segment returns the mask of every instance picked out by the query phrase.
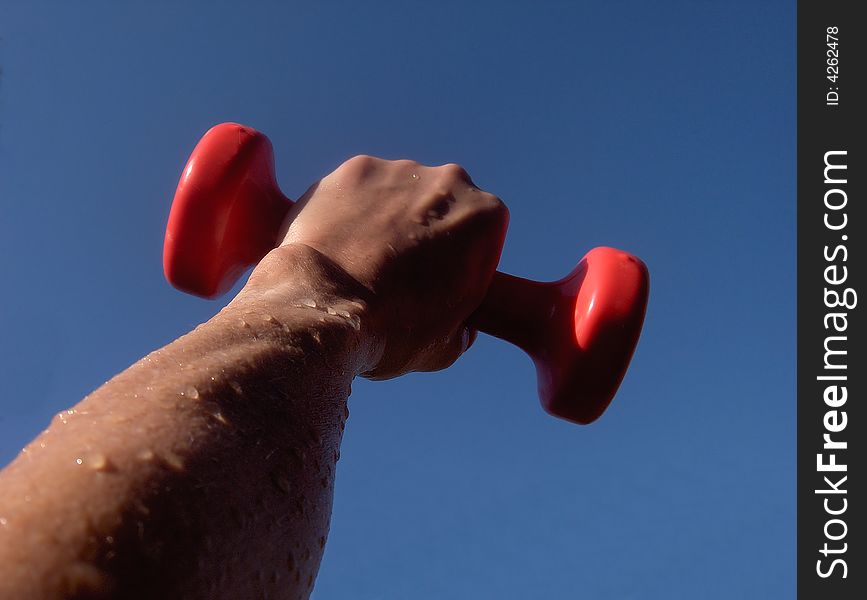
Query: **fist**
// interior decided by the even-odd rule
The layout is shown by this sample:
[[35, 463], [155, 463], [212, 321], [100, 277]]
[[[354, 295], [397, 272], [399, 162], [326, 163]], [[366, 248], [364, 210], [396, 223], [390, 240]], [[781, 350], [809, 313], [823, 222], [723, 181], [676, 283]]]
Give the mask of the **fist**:
[[463, 168], [453, 164], [430, 168], [409, 160], [389, 161], [367, 156], [353, 157], [310, 188], [290, 211], [280, 246], [305, 245], [333, 263], [366, 292], [367, 300], [363, 316], [381, 341], [381, 356], [365, 376], [381, 380], [412, 371], [432, 371], [450, 366], [469, 346], [476, 335], [465, 322], [481, 303], [498, 264], [508, 224], [508, 210], [498, 197], [477, 188]]

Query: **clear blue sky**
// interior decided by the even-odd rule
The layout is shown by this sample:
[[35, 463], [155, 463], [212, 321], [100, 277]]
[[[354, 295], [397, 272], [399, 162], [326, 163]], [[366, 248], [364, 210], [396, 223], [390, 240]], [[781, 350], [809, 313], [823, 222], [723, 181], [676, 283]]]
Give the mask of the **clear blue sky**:
[[0, 316], [0, 463], [8, 462], [52, 417], [141, 356], [205, 320], [221, 306], [170, 289], [161, 273], [162, 235], [179, 172], [199, 136], [213, 124], [231, 119], [257, 127], [274, 140], [279, 182], [293, 196], [357, 152], [465, 166], [479, 185], [501, 196], [511, 208], [511, 225], [500, 269], [527, 277], [555, 280], [596, 244], [620, 247], [643, 257], [652, 272], [651, 298], [644, 335], [619, 395], [599, 422], [584, 428], [547, 417], [537, 404], [533, 366], [518, 349], [484, 336], [451, 370], [384, 383], [356, 382], [337, 481], [332, 529], [314, 599], [565, 598], [790, 598], [795, 584], [795, 3], [770, 1], [395, 3], [216, 3], [0, 2]]

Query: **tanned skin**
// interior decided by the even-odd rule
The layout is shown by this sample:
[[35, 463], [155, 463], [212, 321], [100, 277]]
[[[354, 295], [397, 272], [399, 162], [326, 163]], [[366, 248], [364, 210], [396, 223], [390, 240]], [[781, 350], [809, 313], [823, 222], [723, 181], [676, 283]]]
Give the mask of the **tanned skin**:
[[509, 215], [499, 198], [478, 189], [459, 166], [426, 167], [411, 161], [389, 161], [362, 156], [351, 159], [311, 188], [292, 209], [282, 244], [262, 260], [241, 292], [212, 319], [128, 368], [71, 408], [64, 411], [0, 473], [0, 599], [134, 598], [307, 598], [312, 589], [328, 534], [336, 463], [348, 412], [347, 401], [355, 375], [385, 380], [411, 371], [443, 369], [455, 361], [475, 337], [465, 322], [481, 302], [498, 263]]

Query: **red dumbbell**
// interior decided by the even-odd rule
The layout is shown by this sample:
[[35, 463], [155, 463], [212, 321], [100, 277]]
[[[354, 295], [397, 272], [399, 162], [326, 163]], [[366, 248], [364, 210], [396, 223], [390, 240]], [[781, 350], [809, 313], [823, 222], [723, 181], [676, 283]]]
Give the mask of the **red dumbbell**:
[[[567, 276], [556, 282], [539, 283], [496, 272], [483, 303], [470, 319], [471, 326], [512, 343], [526, 351], [536, 364], [540, 399], [545, 410], [555, 416], [586, 425], [602, 415], [620, 385], [640, 335], [649, 291], [648, 274], [644, 263], [629, 253], [601, 246], [590, 251]], [[272, 146], [265, 134], [235, 123], [223, 123], [210, 129], [195, 148], [182, 173], [169, 218], [164, 247], [164, 272], [169, 282], [182, 291], [205, 297], [214, 297], [228, 291], [245, 269], [256, 263], [280, 242], [277, 237], [292, 202], [281, 193], [275, 178]]]

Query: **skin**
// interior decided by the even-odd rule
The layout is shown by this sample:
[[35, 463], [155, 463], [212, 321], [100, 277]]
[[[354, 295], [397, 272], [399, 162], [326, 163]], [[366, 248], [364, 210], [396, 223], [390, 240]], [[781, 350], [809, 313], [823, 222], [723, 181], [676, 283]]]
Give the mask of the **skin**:
[[283, 243], [262, 260], [239, 295], [208, 322], [139, 361], [61, 414], [0, 473], [0, 598], [307, 598], [312, 589], [328, 534], [334, 478], [352, 380], [356, 375], [385, 380], [412, 371], [445, 369], [467, 349], [475, 335], [464, 323], [481, 302], [498, 262], [508, 220], [507, 208], [494, 196], [478, 189], [459, 166], [426, 167], [410, 161], [388, 161], [363, 156], [352, 158], [307, 191], [287, 218]]

